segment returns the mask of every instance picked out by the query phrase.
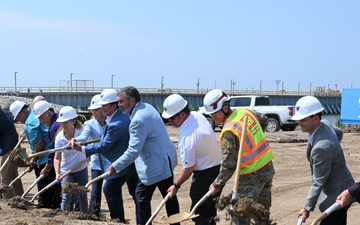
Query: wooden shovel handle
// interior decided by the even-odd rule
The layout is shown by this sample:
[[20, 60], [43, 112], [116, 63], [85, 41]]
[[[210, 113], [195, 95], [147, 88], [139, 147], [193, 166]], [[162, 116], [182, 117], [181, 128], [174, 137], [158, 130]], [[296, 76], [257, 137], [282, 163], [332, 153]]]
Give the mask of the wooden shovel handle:
[[242, 160], [242, 155], [244, 147], [244, 144], [247, 127], [248, 118], [246, 115], [244, 118], [242, 130], [240, 144], [239, 148], [237, 164], [235, 174], [235, 178], [233, 189], [233, 191], [237, 192], [240, 176], [240, 172]]
[[336, 202], [334, 203], [328, 208], [318, 217], [311, 223], [311, 225], [315, 225], [319, 222], [326, 218], [329, 214], [336, 210], [340, 207], [340, 202]]
[[[62, 151], [66, 149], [69, 149], [65, 146], [63, 147], [61, 147], [47, 150], [43, 151], [28, 155], [27, 159], [34, 158], [32, 157], [37, 157], [43, 155], [45, 155], [51, 153]], [[80, 145], [82, 145], [86, 146], [86, 145], [94, 143], [100, 141], [100, 137], [99, 139], [96, 139], [84, 142], [81, 142]]]
[[157, 215], [163, 206], [171, 196], [170, 192], [169, 192], [162, 201], [156, 209], [152, 215], [146, 223], [145, 225], [149, 225]]
[[25, 175], [28, 171], [26, 168], [22, 173], [21, 173], [12, 181], [11, 182], [8, 186], [12, 186], [15, 182]]
[[191, 211], [189, 215], [189, 217], [195, 214], [196, 211], [200, 205], [212, 195], [212, 190], [209, 190], [195, 205]]
[[106, 172], [101, 175], [95, 178], [88, 182], [85, 186], [85, 188], [88, 188], [90, 184], [91, 184], [104, 178], [109, 175], [109, 172]]
[[98, 142], [102, 139], [99, 138], [98, 139], [94, 139], [89, 141], [83, 142], [80, 143], [80, 145], [86, 146], [86, 145]]
[[21, 197], [24, 198], [25, 198], [25, 197], [36, 184], [42, 179], [42, 175], [39, 175], [39, 176], [28, 188], [23, 194]]

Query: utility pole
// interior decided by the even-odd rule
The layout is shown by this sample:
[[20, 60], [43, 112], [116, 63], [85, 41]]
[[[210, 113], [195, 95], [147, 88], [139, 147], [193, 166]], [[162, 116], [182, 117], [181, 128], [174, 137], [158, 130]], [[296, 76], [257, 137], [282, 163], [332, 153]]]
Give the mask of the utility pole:
[[261, 96], [262, 87], [262, 83], [263, 81], [261, 79], [260, 84], [260, 94]]
[[282, 80], [277, 80], [275, 81], [277, 86], [276, 91], [277, 96], [278, 94], [278, 86], [281, 81]]
[[113, 79], [115, 75], [113, 73], [111, 76], [111, 88], [113, 88]]
[[163, 82], [164, 76], [161, 76], [161, 92], [163, 92], [163, 89], [165, 84]]
[[236, 83], [234, 80], [231, 80], [231, 89], [232, 95], [234, 92], [234, 87]]
[[72, 93], [72, 81], [73, 73], [70, 73], [70, 90]]
[[15, 72], [15, 94], [17, 91], [17, 73], [19, 72]]
[[198, 78], [198, 80], [196, 84], [197, 86], [197, 93], [199, 94], [200, 80], [202, 78]]

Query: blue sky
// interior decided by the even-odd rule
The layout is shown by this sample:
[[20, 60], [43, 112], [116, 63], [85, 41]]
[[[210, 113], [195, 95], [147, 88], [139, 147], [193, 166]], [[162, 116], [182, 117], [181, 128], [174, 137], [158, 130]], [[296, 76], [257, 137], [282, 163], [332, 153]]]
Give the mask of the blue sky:
[[326, 89], [360, 88], [360, 1], [307, 0], [299, 1], [244, 1], [240, 0], [218, 1], [205, 0], [161, 1], [135, 1], [109, 0], [105, 1], [77, 0], [47, 1], [43, 0], [21, 1], [0, 1], [0, 86], [14, 86], [14, 73], [17, 72], [17, 87], [37, 86], [65, 86], [73, 73], [72, 80], [93, 80], [96, 87], [110, 87], [112, 80], [115, 87], [133, 85], [139, 88], [160, 88], [162, 78], [165, 88], [196, 89], [198, 80], [202, 89], [220, 88], [227, 90], [231, 89], [231, 80], [235, 81], [234, 90], [259, 89], [261, 82], [262, 90], [277, 90], [276, 80], [280, 80], [279, 89], [282, 85], [285, 90], [297, 90], [300, 81], [300, 90], [308, 91], [311, 82], [313, 88], [324, 85]]

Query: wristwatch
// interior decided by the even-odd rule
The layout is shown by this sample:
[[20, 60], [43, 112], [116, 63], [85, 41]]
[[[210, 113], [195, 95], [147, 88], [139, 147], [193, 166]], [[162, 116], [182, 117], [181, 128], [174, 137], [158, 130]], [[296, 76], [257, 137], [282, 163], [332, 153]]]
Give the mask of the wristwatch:
[[181, 187], [181, 185], [178, 185], [175, 183], [172, 184], [174, 185], [176, 189], [180, 189]]

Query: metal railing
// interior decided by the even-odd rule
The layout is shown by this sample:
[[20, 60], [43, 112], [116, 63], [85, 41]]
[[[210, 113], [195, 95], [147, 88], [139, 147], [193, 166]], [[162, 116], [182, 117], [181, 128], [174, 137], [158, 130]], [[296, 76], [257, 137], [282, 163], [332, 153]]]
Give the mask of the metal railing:
[[[53, 87], [45, 86], [41, 86], [37, 87], [16, 87], [16, 89], [13, 87], [0, 87], [0, 93], [5, 94], [9, 94], [13, 95], [19, 93], [68, 93], [72, 92], [79, 93], [101, 93], [102, 90], [109, 88], [110, 87], [79, 87], [57, 86], [51, 86]], [[295, 95], [300, 96], [304, 95], [327, 96], [340, 96], [342, 95], [340, 91], [332, 91], [334, 90], [326, 91], [320, 91], [316, 90], [308, 91], [296, 91], [284, 90], [278, 91], [274, 90], [224, 90], [227, 94], [232, 95]], [[150, 94], [152, 93], [157, 94], [161, 93], [168, 94], [176, 93], [181, 94], [181, 93], [188, 94], [205, 94], [212, 89], [175, 89], [169, 88], [138, 88], [140, 93], [146, 93]], [[114, 89], [120, 89], [115, 87], [114, 87]]]

